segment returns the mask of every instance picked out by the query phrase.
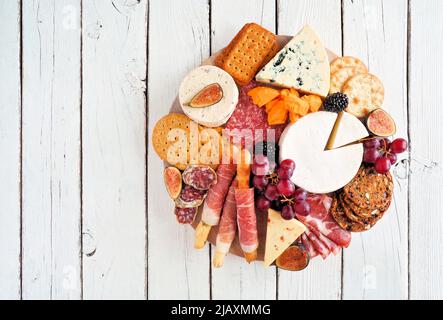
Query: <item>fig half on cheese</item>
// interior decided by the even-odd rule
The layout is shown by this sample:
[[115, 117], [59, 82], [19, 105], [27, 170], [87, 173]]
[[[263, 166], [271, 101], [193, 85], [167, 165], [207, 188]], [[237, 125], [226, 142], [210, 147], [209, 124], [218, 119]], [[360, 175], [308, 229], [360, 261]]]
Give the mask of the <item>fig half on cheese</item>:
[[394, 135], [396, 131], [396, 126], [394, 121], [392, 117], [384, 110], [379, 108], [371, 112], [368, 117], [366, 123], [368, 129], [373, 135], [381, 137], [386, 137]]
[[168, 193], [170, 197], [174, 200], [178, 198], [182, 190], [182, 175], [180, 171], [176, 168], [171, 166], [164, 169], [164, 182]]
[[300, 271], [304, 269], [308, 266], [310, 259], [308, 252], [302, 244], [296, 243], [289, 247], [276, 259], [276, 263], [277, 267], [285, 270], [292, 271]]
[[215, 104], [219, 102], [223, 97], [223, 90], [221, 86], [217, 83], [213, 83], [208, 85], [198, 92], [191, 100], [188, 105], [194, 108], [202, 108], [210, 106]]

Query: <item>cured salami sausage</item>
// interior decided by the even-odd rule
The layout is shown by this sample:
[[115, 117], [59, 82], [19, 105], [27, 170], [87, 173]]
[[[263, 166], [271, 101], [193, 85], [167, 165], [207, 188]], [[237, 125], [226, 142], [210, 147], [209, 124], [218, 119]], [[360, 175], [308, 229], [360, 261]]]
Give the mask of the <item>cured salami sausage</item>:
[[235, 191], [235, 196], [237, 208], [237, 220], [239, 232], [239, 237], [240, 243], [242, 250], [246, 253], [251, 253], [258, 249], [258, 238], [256, 216], [254, 202], [254, 188], [244, 189], [240, 189], [236, 188]]
[[211, 167], [203, 165], [189, 165], [185, 170], [182, 175], [184, 183], [198, 190], [208, 190], [213, 185], [217, 182], [217, 176], [215, 171]]
[[225, 256], [229, 251], [232, 243], [235, 238], [236, 233], [237, 229], [237, 217], [235, 195], [235, 188], [237, 185], [236, 180], [234, 180], [231, 185], [223, 207], [223, 210], [220, 222], [217, 236], [216, 241], [216, 250], [213, 263], [214, 267], [221, 267]]
[[182, 224], [189, 224], [193, 223], [194, 220], [197, 212], [197, 208], [196, 207], [190, 208], [183, 208], [175, 207], [175, 211], [174, 212], [176, 216], [178, 222]]
[[182, 190], [180, 195], [178, 199], [176, 199], [175, 203], [177, 207], [184, 208], [194, 208], [200, 206], [205, 198], [207, 193], [206, 191], [198, 190], [194, 188], [191, 186], [185, 186]]
[[327, 237], [341, 247], [348, 247], [351, 240], [351, 233], [341, 228], [336, 222], [329, 211], [332, 202], [331, 198], [325, 195], [309, 195], [307, 200], [310, 205], [311, 209], [309, 214], [305, 216], [304, 215], [296, 214], [297, 219], [307, 226], [310, 230], [315, 230]]
[[[257, 86], [256, 82], [253, 81], [240, 89], [239, 101], [232, 115], [226, 124], [225, 131], [227, 135], [233, 138], [243, 145], [252, 145], [253, 142], [273, 140], [274, 141], [278, 141], [286, 125], [272, 126], [268, 124], [265, 108], [261, 108], [255, 105], [247, 93], [253, 88]], [[273, 137], [268, 137], [269, 129], [273, 131]]]
[[210, 188], [208, 195], [203, 205], [202, 220], [206, 225], [213, 226], [218, 225], [220, 218], [221, 211], [223, 207], [224, 202], [230, 186], [236, 172], [236, 164], [221, 164], [217, 170], [217, 183]]

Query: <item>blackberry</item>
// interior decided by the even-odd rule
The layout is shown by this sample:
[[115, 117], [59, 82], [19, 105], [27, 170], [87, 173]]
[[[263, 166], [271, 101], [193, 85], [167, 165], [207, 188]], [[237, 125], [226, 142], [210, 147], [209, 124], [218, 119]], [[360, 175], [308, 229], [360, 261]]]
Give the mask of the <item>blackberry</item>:
[[349, 100], [346, 94], [340, 93], [338, 92], [327, 96], [324, 102], [323, 101], [323, 106], [326, 111], [335, 112], [337, 113], [342, 111], [347, 108], [349, 101]]

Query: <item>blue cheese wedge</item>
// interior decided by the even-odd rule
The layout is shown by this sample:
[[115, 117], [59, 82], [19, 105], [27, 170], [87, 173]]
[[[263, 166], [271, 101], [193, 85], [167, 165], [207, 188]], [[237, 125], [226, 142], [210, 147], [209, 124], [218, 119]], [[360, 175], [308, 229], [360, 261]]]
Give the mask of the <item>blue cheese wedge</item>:
[[[179, 89], [179, 99], [183, 112], [190, 118], [199, 124], [209, 127], [217, 127], [222, 125], [228, 121], [234, 110], [237, 104], [239, 93], [238, 88], [233, 78], [225, 71], [217, 67], [208, 65], [204, 65], [197, 68], [190, 72], [183, 80]], [[207, 107], [195, 108], [188, 105], [192, 98], [204, 88], [212, 83], [218, 83], [221, 87], [223, 92], [223, 96], [220, 101]]]
[[290, 88], [294, 88], [308, 94], [315, 94], [323, 97], [327, 96], [330, 86], [330, 67], [327, 53], [320, 39], [309, 26], [305, 26], [296, 36], [291, 39], [288, 43], [256, 76], [256, 80], [260, 82], [269, 83], [273, 85]]

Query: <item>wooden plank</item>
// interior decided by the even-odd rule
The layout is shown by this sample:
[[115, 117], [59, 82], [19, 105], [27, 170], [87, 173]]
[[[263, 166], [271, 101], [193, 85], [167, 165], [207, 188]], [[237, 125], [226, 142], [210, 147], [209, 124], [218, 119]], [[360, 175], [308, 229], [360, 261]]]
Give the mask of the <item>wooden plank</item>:
[[23, 1], [23, 204], [23, 299], [77, 299], [81, 298], [80, 213], [80, 23], [80, 0], [65, 0], [56, 2], [40, 1]]
[[20, 173], [20, 121], [21, 115], [20, 94], [21, 90], [20, 67], [20, 8], [19, 1], [1, 1], [0, 6], [0, 27], [3, 31], [0, 35], [0, 68], [2, 76], [0, 90], [0, 147], [2, 158], [0, 169], [0, 215], [0, 254], [2, 261], [0, 268], [0, 299], [20, 299], [20, 293]]
[[[274, 267], [268, 268], [264, 268], [261, 263], [257, 263], [247, 264], [243, 258], [235, 257], [231, 255], [226, 257], [224, 266], [220, 269], [213, 269], [212, 274], [212, 290], [214, 299], [276, 299], [276, 271]], [[225, 47], [245, 23], [250, 22], [256, 22], [271, 31], [275, 32], [275, 0], [269, 0], [260, 1], [250, 0], [244, 1], [228, 0], [213, 0], [211, 10], [212, 15], [211, 20], [212, 45], [213, 53]]]
[[443, 2], [438, 0], [428, 1], [411, 0], [411, 14], [409, 96], [409, 130], [411, 143], [410, 208], [410, 299], [443, 299], [443, 253], [441, 246], [443, 239], [443, 218], [441, 211], [443, 204], [443, 152], [441, 145], [443, 138], [443, 133], [441, 126], [443, 119], [443, 111], [439, 104], [443, 99], [443, 93], [441, 89], [441, 79], [443, 43], [440, 36], [443, 31], [443, 22], [440, 15], [443, 10]]
[[135, 1], [83, 1], [83, 140], [83, 217], [84, 299], [142, 299], [146, 297], [146, 220], [145, 215], [146, 137], [146, 100], [145, 96], [146, 84], [146, 34], [147, 0]]
[[208, 299], [210, 295], [209, 257], [208, 249], [198, 250], [193, 249], [194, 231], [191, 227], [179, 225], [176, 221], [173, 212], [173, 204], [167, 194], [162, 177], [163, 163], [158, 157], [152, 147], [151, 138], [152, 130], [158, 119], [168, 113], [171, 106], [176, 98], [181, 80], [190, 71], [209, 56], [209, 8], [206, 0], [167, 1], [161, 0], [151, 0], [149, 12], [149, 78], [148, 83], [149, 113], [148, 202], [148, 299]]
[[[407, 253], [408, 233], [407, 229], [408, 209], [408, 202], [407, 153], [399, 157], [406, 160], [392, 170], [395, 186], [394, 198], [390, 209], [379, 223], [370, 231], [360, 234], [353, 234], [353, 239], [351, 245], [345, 252], [344, 260], [343, 299], [407, 299], [408, 277], [408, 262]], [[397, 131], [395, 137], [407, 137], [407, 88], [406, 84], [407, 74], [406, 60], [407, 42], [407, 0], [386, 1], [376, 0], [355, 1], [345, 0], [344, 5], [344, 54], [359, 57], [366, 63], [372, 73], [380, 77], [385, 87], [385, 99], [383, 107], [396, 119]]]
[[[323, 41], [326, 47], [339, 54], [341, 53], [341, 2], [338, 0], [304, 0], [300, 1], [280, 0], [278, 3], [278, 30], [279, 34], [295, 35], [305, 24], [310, 24]], [[313, 260], [307, 269], [301, 272], [291, 272], [279, 270], [278, 285], [278, 299], [339, 299], [341, 292], [341, 255], [335, 256], [331, 256], [324, 261], [318, 257]]]

